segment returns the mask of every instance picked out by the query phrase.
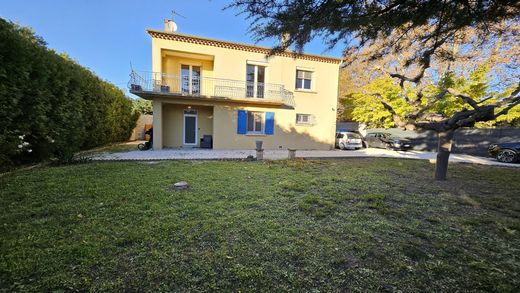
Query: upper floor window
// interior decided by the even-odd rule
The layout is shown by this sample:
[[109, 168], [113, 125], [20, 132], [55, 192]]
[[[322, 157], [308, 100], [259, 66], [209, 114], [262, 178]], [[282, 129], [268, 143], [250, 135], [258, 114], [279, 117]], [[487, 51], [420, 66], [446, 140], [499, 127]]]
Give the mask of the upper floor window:
[[311, 71], [300, 70], [296, 70], [296, 89], [305, 90], [311, 90], [313, 85], [312, 86], [313, 80], [313, 72]]
[[246, 71], [247, 88], [246, 89], [246, 97], [260, 98], [264, 98], [265, 74], [265, 67], [263, 66], [247, 64]]
[[198, 95], [200, 94], [201, 74], [201, 67], [199, 66], [188, 65], [182, 64], [181, 67], [181, 89], [183, 94], [189, 94]]

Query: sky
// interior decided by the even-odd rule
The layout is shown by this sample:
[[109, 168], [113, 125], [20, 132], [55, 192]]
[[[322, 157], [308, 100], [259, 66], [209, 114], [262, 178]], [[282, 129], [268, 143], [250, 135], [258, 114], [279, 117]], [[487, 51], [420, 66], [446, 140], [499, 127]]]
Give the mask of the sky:
[[[70, 0], [14, 0], [3, 2], [0, 9], [0, 17], [31, 28], [48, 43], [48, 47], [60, 53], [64, 52], [83, 66], [92, 70], [100, 77], [111, 82], [126, 91], [131, 66], [137, 70], [151, 71], [151, 40], [145, 30], [149, 28], [162, 30], [164, 18], [171, 18], [171, 11], [175, 10], [184, 17], [175, 17], [179, 33], [189, 34], [211, 38], [244, 43], [255, 44], [248, 32], [249, 21], [242, 15], [237, 16], [238, 10], [222, 10], [232, 0]], [[328, 50], [322, 39], [316, 39], [303, 50], [308, 53], [340, 57], [342, 48], [338, 47]], [[272, 46], [276, 40], [269, 40], [257, 44], [265, 46]]]

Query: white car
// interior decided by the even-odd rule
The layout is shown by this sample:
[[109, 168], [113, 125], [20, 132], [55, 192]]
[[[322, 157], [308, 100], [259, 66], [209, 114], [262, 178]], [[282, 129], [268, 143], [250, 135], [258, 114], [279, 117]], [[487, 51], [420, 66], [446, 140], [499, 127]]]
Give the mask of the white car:
[[350, 149], [359, 149], [363, 147], [362, 142], [362, 137], [358, 133], [343, 131], [336, 132], [335, 146], [341, 149], [341, 150]]

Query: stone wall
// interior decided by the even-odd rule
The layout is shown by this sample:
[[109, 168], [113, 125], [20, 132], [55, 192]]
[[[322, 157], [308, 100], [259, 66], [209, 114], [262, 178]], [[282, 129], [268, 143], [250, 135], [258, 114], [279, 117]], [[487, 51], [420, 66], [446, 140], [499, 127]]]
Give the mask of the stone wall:
[[130, 137], [130, 141], [139, 140], [145, 140], [145, 133], [144, 135], [145, 129], [145, 125], [149, 124], [150, 125], [152, 124], [153, 120], [153, 115], [149, 115], [141, 114], [136, 123], [136, 127], [134, 128]]

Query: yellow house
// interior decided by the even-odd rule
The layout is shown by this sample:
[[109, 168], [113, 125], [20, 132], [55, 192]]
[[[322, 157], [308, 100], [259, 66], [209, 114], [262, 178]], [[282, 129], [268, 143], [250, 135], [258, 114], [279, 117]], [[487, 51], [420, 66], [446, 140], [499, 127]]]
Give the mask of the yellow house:
[[[212, 147], [216, 149], [254, 149], [256, 140], [262, 140], [264, 149], [330, 149], [334, 147], [339, 67], [340, 59], [322, 56], [284, 52], [268, 57], [269, 48], [180, 34], [167, 29], [163, 31], [147, 30], [152, 39], [152, 72], [131, 72], [130, 92], [153, 102], [153, 149], [185, 147]], [[167, 28], [171, 25], [166, 21]]]

